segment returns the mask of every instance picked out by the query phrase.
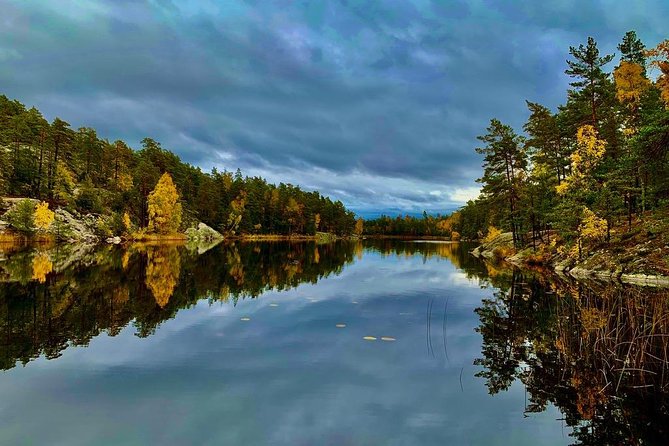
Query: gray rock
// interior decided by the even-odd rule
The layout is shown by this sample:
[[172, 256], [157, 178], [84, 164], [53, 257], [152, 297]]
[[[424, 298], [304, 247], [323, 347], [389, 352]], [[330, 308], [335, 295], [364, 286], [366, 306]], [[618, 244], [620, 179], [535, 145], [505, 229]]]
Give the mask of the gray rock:
[[201, 222], [197, 225], [197, 228], [194, 227], [187, 229], [186, 234], [189, 240], [198, 241], [211, 241], [220, 240], [224, 237], [217, 231], [205, 224]]
[[83, 241], [89, 243], [94, 243], [98, 241], [98, 238], [95, 234], [95, 226], [97, 222], [95, 218], [88, 218], [84, 217], [77, 218], [66, 210], [60, 208], [55, 211], [55, 219], [49, 229], [50, 233], [56, 236], [57, 240], [74, 241]]
[[669, 288], [669, 277], [665, 276], [656, 275], [636, 274], [621, 274], [620, 281], [624, 283], [643, 286], [665, 288]]
[[479, 257], [483, 257], [487, 259], [491, 259], [494, 257], [494, 253], [495, 249], [507, 246], [513, 246], [513, 235], [510, 231], [499, 235], [489, 242], [483, 243], [472, 251], [472, 255]]

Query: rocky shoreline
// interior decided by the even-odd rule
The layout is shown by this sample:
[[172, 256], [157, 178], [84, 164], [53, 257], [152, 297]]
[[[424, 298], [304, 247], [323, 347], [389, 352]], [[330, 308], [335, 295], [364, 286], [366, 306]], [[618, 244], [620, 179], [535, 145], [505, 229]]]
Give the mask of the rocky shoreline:
[[343, 237], [330, 233], [318, 232], [314, 235], [294, 234], [290, 235], [270, 234], [248, 234], [224, 235], [202, 222], [192, 222], [188, 228], [182, 233], [163, 235], [146, 233], [142, 231], [132, 234], [126, 233], [122, 234], [104, 233], [100, 231], [100, 222], [105, 216], [96, 214], [85, 214], [72, 210], [67, 210], [61, 207], [55, 209], [53, 222], [45, 229], [37, 229], [28, 233], [20, 230], [11, 224], [8, 217], [12, 210], [20, 201], [28, 200], [36, 205], [40, 201], [34, 199], [14, 198], [4, 198], [5, 212], [0, 211], [0, 242], [11, 243], [24, 243], [41, 242], [63, 244], [81, 244], [88, 245], [105, 244], [116, 245], [132, 242], [146, 242], [153, 243], [182, 241], [188, 244], [196, 244], [200, 246], [210, 246], [224, 240], [231, 241], [314, 241], [320, 244], [329, 243], [341, 239], [359, 239], [354, 235]]
[[[619, 249], [607, 249], [603, 247], [583, 253], [581, 259], [574, 259], [565, 254], [561, 254], [554, 250], [548, 249], [543, 243], [535, 248], [528, 248], [518, 251], [513, 248], [512, 233], [503, 233], [489, 241], [482, 243], [471, 251], [471, 255], [489, 262], [505, 262], [511, 265], [521, 268], [543, 267], [552, 270], [556, 273], [579, 281], [588, 280], [648, 287], [669, 288], [669, 274], [665, 273], [658, 265], [647, 262], [644, 256], [648, 254], [646, 243], [634, 246], [629, 252], [623, 252]], [[661, 254], [660, 257], [669, 258], [669, 249], [660, 248], [661, 252], [654, 251], [654, 254]]]
[[196, 222], [183, 233], [169, 235], [145, 234], [134, 235], [106, 233], [100, 230], [100, 221], [104, 216], [90, 213], [85, 214], [59, 207], [54, 210], [53, 220], [46, 229], [36, 229], [28, 234], [11, 225], [9, 215], [20, 201], [28, 200], [36, 205], [40, 200], [21, 198], [3, 198], [4, 203], [7, 207], [5, 212], [0, 214], [0, 241], [9, 242], [50, 242], [68, 244], [94, 245], [99, 243], [120, 244], [129, 241], [146, 241], [179, 240], [202, 243], [208, 243], [223, 240], [223, 235], [202, 222]]

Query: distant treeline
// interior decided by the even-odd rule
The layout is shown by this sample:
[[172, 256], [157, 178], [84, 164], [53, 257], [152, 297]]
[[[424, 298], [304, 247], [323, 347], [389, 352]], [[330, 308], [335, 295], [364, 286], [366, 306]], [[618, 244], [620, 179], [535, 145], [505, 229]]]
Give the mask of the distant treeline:
[[235, 173], [213, 170], [209, 174], [185, 162], [151, 138], [142, 139], [140, 150], [134, 150], [121, 140], [112, 142], [99, 137], [94, 129], [85, 127], [75, 130], [66, 122], [56, 117], [50, 124], [35, 107], [28, 109], [21, 103], [0, 94], [0, 196], [17, 196], [35, 198], [86, 213], [113, 214], [120, 217], [112, 220], [120, 223], [122, 215], [127, 212], [135, 226], [146, 227], [148, 223], [147, 198], [164, 172], [169, 173], [177, 187], [183, 207], [183, 227], [199, 220], [225, 233], [274, 234], [313, 234], [317, 231], [352, 234], [355, 224], [354, 214], [346, 209], [340, 201], [334, 201], [315, 192], [308, 192], [289, 184], [273, 185], [258, 177], [243, 177], [239, 170]]
[[565, 103], [554, 112], [539, 103], [527, 102], [529, 117], [523, 128], [524, 136], [496, 119], [492, 119], [485, 135], [480, 136], [481, 146], [475, 150], [484, 157], [481, 195], [461, 209], [459, 221], [455, 228], [465, 238], [482, 237], [493, 226], [513, 233], [516, 246], [527, 245], [552, 233], [557, 233], [571, 252], [580, 254], [582, 245], [608, 242], [613, 236], [620, 237], [641, 221], [650, 236], [663, 228], [650, 225], [650, 220], [665, 221], [669, 199], [669, 43], [668, 39], [648, 51], [634, 32], [629, 31], [618, 46], [620, 56], [612, 73], [605, 68], [616, 56], [600, 54], [595, 39], [589, 37], [586, 43], [570, 49], [565, 73], [572, 79]]
[[378, 218], [366, 221], [364, 224], [364, 233], [368, 235], [424, 237], [429, 236], [449, 237], [455, 239], [460, 239], [460, 234], [454, 229], [459, 223], [460, 215], [458, 211], [449, 216], [441, 216], [443, 215], [432, 216], [424, 212], [422, 217], [416, 217], [408, 215], [399, 215], [395, 217], [391, 217], [383, 215]]

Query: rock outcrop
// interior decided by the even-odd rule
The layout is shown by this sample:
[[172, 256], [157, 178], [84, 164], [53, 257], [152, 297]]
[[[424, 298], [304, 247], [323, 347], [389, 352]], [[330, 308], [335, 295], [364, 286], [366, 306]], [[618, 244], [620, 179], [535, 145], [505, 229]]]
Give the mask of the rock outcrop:
[[196, 227], [192, 227], [186, 230], [186, 235], [189, 240], [203, 242], [209, 242], [223, 239], [223, 235], [218, 232], [204, 223], [200, 222]]
[[[92, 244], [98, 242], [99, 238], [96, 234], [96, 230], [98, 217], [96, 215], [88, 214], [83, 215], [75, 212], [72, 213], [62, 208], [55, 209], [54, 220], [45, 233], [53, 236], [57, 241], [78, 242], [83, 242], [87, 244]], [[6, 216], [13, 211], [19, 202], [27, 200], [35, 204], [39, 203], [39, 200], [24, 198], [5, 198], [2, 200], [7, 207], [7, 211], [0, 217], [0, 233], [10, 232], [15, 229], [7, 220]]]
[[591, 280], [609, 282], [618, 282], [633, 285], [652, 287], [669, 287], [669, 278], [664, 271], [652, 270], [644, 261], [651, 252], [644, 244], [632, 246], [617, 254], [607, 249], [598, 249], [591, 252], [584, 252], [581, 259], [575, 259], [566, 254], [562, 254], [546, 249], [545, 245], [541, 245], [535, 250], [528, 248], [514, 253], [511, 233], [503, 233], [486, 243], [482, 243], [470, 253], [476, 257], [495, 262], [501, 260], [518, 267], [542, 266], [550, 268], [559, 273], [577, 280]]
[[474, 249], [471, 254], [478, 258], [478, 257], [482, 257], [488, 259], [493, 259], [495, 256], [495, 251], [501, 248], [513, 247], [513, 234], [510, 232], [500, 234], [492, 240], [483, 243]]
[[186, 230], [186, 235], [188, 238], [187, 247], [190, 251], [202, 254], [220, 243], [224, 239], [223, 235], [213, 229], [204, 223], [200, 222], [196, 227], [192, 227]]
[[59, 241], [81, 241], [87, 243], [94, 243], [98, 242], [98, 238], [95, 232], [97, 222], [97, 218], [90, 214], [87, 215], [73, 214], [64, 209], [60, 208], [55, 211], [55, 219], [48, 231], [51, 234]]

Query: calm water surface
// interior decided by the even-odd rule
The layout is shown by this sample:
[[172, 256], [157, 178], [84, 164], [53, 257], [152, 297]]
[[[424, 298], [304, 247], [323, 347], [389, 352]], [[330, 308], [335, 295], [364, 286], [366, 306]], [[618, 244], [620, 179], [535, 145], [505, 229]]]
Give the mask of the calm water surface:
[[[583, 339], [602, 328], [601, 304], [591, 306], [601, 313], [583, 313], [583, 303], [602, 291], [572, 297], [546, 280], [484, 266], [466, 254], [467, 246], [455, 244], [400, 242], [369, 242], [316, 245], [312, 243], [242, 243], [214, 247], [140, 246], [94, 250], [75, 248], [19, 250], [6, 249], [0, 260], [0, 416], [0, 444], [87, 445], [91, 444], [390, 445], [555, 445], [646, 438], [649, 444], [663, 436], [661, 425], [667, 425], [662, 398], [647, 400], [648, 393], [608, 397], [595, 364], [581, 364]], [[582, 317], [578, 330], [562, 328], [577, 310]], [[638, 410], [639, 401], [649, 401], [647, 409]], [[581, 341], [569, 341], [575, 332]]]

